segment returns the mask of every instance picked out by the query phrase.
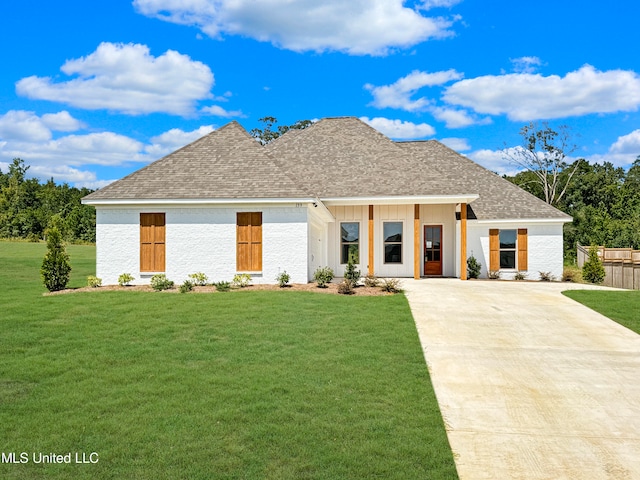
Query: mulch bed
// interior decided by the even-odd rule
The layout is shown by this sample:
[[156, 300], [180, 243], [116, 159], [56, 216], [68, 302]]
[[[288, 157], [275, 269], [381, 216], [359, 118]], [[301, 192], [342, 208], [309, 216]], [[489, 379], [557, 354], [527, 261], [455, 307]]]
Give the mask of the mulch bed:
[[[242, 288], [233, 288], [227, 293], [250, 291], [307, 291], [326, 294], [334, 294], [338, 295], [338, 284], [334, 283], [328, 284], [326, 288], [320, 288], [314, 283], [306, 284], [292, 284], [286, 287], [282, 288], [277, 285], [252, 285]], [[124, 291], [155, 292], [149, 285], [120, 286], [118, 285], [108, 285], [110, 286], [92, 287], [84, 287], [44, 293], [45, 296], [84, 292], [111, 291]], [[354, 296], [373, 296], [394, 295], [375, 287], [358, 286], [354, 291]], [[216, 292], [215, 286], [194, 286], [192, 293], [226, 293], [228, 292]], [[170, 289], [159, 293], [179, 293], [179, 284]]]

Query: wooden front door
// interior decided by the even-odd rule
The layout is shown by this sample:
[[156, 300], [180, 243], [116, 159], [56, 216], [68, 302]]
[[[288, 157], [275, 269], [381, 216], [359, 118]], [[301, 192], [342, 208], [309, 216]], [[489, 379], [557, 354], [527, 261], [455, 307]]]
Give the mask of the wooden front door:
[[442, 275], [442, 225], [426, 225], [424, 228], [424, 275]]

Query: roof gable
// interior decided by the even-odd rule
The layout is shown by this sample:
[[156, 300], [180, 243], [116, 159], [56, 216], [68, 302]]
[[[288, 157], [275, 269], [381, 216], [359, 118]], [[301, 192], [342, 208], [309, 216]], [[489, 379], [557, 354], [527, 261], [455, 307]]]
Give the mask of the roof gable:
[[112, 199], [124, 200], [159, 199], [227, 199], [250, 198], [306, 198], [310, 196], [288, 176], [259, 143], [250, 136], [241, 125], [234, 121], [147, 166], [85, 197], [89, 200]]

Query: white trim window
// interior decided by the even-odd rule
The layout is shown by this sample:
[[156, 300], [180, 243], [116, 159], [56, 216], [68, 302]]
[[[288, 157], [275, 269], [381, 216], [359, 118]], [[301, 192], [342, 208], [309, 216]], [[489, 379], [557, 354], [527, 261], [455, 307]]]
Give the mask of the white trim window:
[[499, 234], [499, 261], [500, 269], [516, 269], [517, 245], [517, 229], [500, 229]]
[[384, 264], [402, 264], [403, 231], [403, 222], [393, 221], [395, 222], [383, 222], [384, 255]]
[[360, 264], [359, 255], [360, 229], [360, 222], [340, 222], [340, 264], [346, 264], [350, 261], [355, 264]]

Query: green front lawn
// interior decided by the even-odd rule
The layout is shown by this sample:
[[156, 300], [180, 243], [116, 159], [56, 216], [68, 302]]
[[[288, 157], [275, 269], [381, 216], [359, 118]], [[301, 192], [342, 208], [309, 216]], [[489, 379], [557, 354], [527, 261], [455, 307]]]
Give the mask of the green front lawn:
[[563, 292], [564, 295], [577, 301], [619, 323], [635, 332], [640, 334], [640, 291], [615, 291], [593, 290], [570, 290]]
[[[0, 464], [0, 478], [85, 478], [188, 479], [234, 478], [263, 479], [458, 478], [407, 301], [402, 295], [383, 297], [347, 297], [288, 291], [184, 294], [102, 291], [46, 296], [37, 274], [45, 245], [0, 242], [0, 323], [0, 452], [26, 452], [31, 460], [25, 464]], [[95, 248], [86, 246], [70, 247], [73, 286], [82, 286], [93, 268]], [[33, 464], [31, 454], [47, 453], [98, 453], [97, 464]]]

